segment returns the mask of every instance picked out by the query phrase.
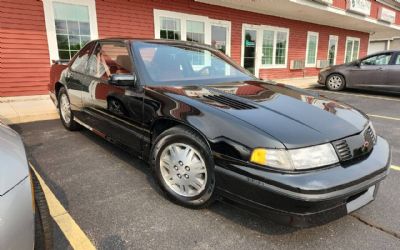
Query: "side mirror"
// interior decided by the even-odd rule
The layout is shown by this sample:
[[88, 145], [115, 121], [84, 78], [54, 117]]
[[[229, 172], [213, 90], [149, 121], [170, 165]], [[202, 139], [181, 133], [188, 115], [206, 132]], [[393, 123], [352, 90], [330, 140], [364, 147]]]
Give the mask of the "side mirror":
[[354, 62], [354, 66], [359, 67], [361, 66], [361, 62], [362, 61], [358, 60]]
[[136, 83], [136, 75], [132, 74], [112, 74], [109, 79], [108, 82], [109, 84], [119, 86], [134, 86]]

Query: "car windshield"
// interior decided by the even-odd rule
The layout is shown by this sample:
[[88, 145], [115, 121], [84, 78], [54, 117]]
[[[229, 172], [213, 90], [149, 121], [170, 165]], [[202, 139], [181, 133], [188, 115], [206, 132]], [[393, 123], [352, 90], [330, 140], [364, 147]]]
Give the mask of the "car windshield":
[[165, 44], [149, 42], [134, 42], [134, 51], [136, 63], [145, 80], [145, 85], [178, 85], [211, 84], [239, 81], [251, 80], [256, 79], [222, 53], [215, 50], [181, 44]]

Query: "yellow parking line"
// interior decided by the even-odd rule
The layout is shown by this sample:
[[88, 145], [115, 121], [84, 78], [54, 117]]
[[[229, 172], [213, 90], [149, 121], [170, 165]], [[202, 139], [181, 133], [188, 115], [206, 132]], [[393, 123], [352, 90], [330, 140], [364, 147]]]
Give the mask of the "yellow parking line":
[[363, 97], [374, 99], [386, 100], [391, 101], [395, 101], [400, 102], [400, 98], [393, 98], [380, 96], [376, 96], [361, 94], [354, 94], [350, 93], [336, 92], [325, 90], [315, 89], [311, 89], [309, 90], [324, 92], [335, 94], [342, 95], [354, 96]]
[[375, 115], [371, 114], [367, 114], [368, 116], [378, 118], [387, 119], [391, 120], [400, 121], [400, 118], [387, 116]]
[[395, 170], [400, 171], [400, 167], [398, 166], [393, 165], [392, 164], [391, 169]]
[[65, 209], [41, 177], [34, 168], [31, 163], [29, 163], [32, 169], [34, 170], [44, 192], [49, 208], [51, 216], [58, 225], [61, 230], [71, 245], [75, 250], [88, 250], [95, 249], [94, 245], [91, 242], [79, 226]]

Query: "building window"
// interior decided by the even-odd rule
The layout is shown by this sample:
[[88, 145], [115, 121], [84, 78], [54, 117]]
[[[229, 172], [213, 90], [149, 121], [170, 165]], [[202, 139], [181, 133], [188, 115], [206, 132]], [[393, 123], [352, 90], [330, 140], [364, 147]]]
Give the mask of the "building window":
[[242, 24], [242, 60], [241, 65], [257, 77], [259, 76], [260, 69], [283, 68], [287, 68], [289, 41], [289, 36], [290, 30], [286, 28], [269, 26], [264, 25]]
[[176, 40], [180, 40], [181, 38], [181, 29], [180, 20], [175, 18], [161, 17], [160, 18], [160, 38], [165, 39]]
[[313, 32], [308, 32], [307, 39], [306, 58], [306, 66], [309, 67], [316, 67], [317, 56], [318, 46], [319, 33]]
[[229, 30], [227, 25], [219, 24], [212, 24], [211, 27], [211, 43], [212, 47], [217, 49], [226, 54], [231, 49], [228, 47], [229, 41], [228, 42], [229, 35]]
[[187, 24], [186, 26], [187, 30], [186, 37], [187, 41], [190, 41], [200, 43], [205, 43], [205, 39], [204, 22], [187, 20]]
[[264, 31], [263, 34], [262, 57], [262, 64], [265, 65], [272, 65], [273, 63], [273, 57], [274, 44], [274, 40], [275, 32], [273, 31]]
[[90, 39], [90, 35], [89, 12], [87, 6], [62, 3], [58, 2], [54, 2], [53, 4], [56, 33], [58, 49], [59, 58], [68, 60], [72, 58]]
[[279, 28], [274, 29], [272, 28], [270, 29], [263, 30], [262, 51], [261, 63], [263, 67], [270, 68], [276, 67], [285, 66], [287, 62], [288, 36], [289, 34], [288, 30], [284, 30]]
[[[204, 16], [200, 16], [161, 10], [154, 10], [155, 38], [175, 40], [191, 41], [211, 45], [226, 54], [230, 55], [230, 33], [231, 23], [228, 21], [214, 20]], [[192, 62], [196, 65], [203, 65], [204, 56], [199, 56], [198, 58], [194, 57]]]
[[89, 41], [98, 38], [97, 23], [95, 2], [90, 0], [43, 0], [45, 14], [46, 26], [50, 57], [51, 60], [69, 60]]
[[338, 36], [335, 36], [331, 35], [330, 37], [329, 35], [328, 53], [328, 57], [329, 65], [331, 66], [336, 64], [337, 51], [338, 45]]
[[275, 64], [278, 65], [285, 65], [286, 63], [286, 53], [287, 47], [288, 33], [286, 32], [276, 32], [276, 41], [275, 46], [276, 44], [275, 57]]
[[345, 59], [345, 63], [348, 63], [352, 61], [357, 60], [359, 56], [360, 44], [360, 40], [359, 38], [347, 37], [346, 42], [346, 49], [345, 54], [346, 52]]

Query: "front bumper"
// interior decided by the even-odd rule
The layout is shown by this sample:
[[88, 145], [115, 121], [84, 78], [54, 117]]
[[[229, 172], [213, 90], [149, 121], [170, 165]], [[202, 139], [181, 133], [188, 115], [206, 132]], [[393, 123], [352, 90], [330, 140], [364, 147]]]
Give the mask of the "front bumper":
[[320, 72], [318, 76], [318, 83], [322, 85], [325, 85], [326, 83], [327, 76], [328, 76], [330, 72], [328, 71], [322, 71], [324, 72]]
[[353, 163], [326, 168], [296, 173], [283, 173], [233, 164], [226, 164], [222, 161], [217, 161], [216, 174], [218, 189], [222, 195], [258, 212], [267, 216], [271, 219], [283, 224], [301, 227], [313, 226], [323, 224], [341, 217], [365, 205], [374, 199], [381, 181], [387, 176], [391, 158], [390, 147], [384, 138], [378, 137], [377, 143], [368, 157]]

